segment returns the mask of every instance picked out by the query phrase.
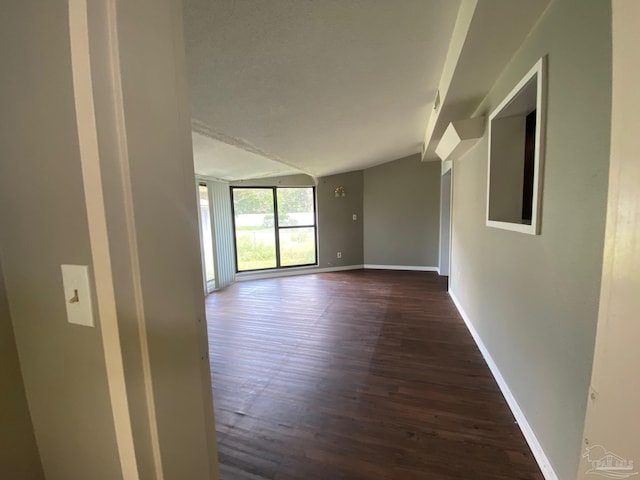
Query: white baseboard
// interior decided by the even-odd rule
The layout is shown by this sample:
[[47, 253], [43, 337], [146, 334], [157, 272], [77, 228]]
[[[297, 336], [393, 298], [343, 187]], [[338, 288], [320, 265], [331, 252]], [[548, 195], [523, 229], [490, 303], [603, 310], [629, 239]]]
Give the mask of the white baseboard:
[[365, 265], [359, 264], [361, 265], [355, 265], [331, 267], [325, 267], [321, 268], [317, 267], [306, 267], [276, 270], [272, 270], [260, 272], [244, 273], [237, 273], [235, 279], [237, 281], [243, 281], [261, 279], [309, 274], [341, 271], [363, 269]]
[[546, 480], [559, 480], [549, 460], [516, 400], [482, 340], [452, 289], [450, 288], [448, 292], [485, 360], [521, 430]]
[[431, 266], [411, 266], [389, 265], [381, 265], [365, 264], [364, 267], [366, 269], [373, 269], [396, 270], [419, 271], [428, 271], [439, 272], [439, 268]]
[[439, 268], [430, 266], [409, 266], [360, 264], [356, 265], [329, 267], [305, 267], [277, 270], [269, 270], [257, 272], [237, 273], [235, 279], [237, 281], [242, 281], [290, 276], [310, 274], [362, 269], [404, 270], [409, 271], [426, 271], [439, 272]]

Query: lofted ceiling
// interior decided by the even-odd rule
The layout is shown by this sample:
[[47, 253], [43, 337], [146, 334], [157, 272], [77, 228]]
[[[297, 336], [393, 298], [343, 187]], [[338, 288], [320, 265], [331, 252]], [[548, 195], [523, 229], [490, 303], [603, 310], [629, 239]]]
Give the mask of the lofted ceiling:
[[510, 0], [464, 0], [460, 8], [447, 55], [439, 87], [441, 103], [438, 109], [432, 110], [425, 134], [423, 156], [423, 160], [437, 160], [436, 148], [443, 134], [450, 123], [488, 113], [480, 110], [483, 105], [483, 100], [494, 83], [550, 3], [550, 0], [529, 0], [525, 2]]
[[228, 180], [264, 177], [302, 172], [317, 177], [364, 168], [420, 152], [461, 1], [454, 0], [184, 0], [185, 36], [192, 119], [196, 173]]

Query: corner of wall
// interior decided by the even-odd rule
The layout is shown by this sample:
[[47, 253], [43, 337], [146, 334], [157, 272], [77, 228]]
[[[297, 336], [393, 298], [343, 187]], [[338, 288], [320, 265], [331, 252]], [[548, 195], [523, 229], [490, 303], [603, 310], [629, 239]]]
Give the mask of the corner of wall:
[[5, 287], [1, 260], [0, 262], [0, 377], [2, 381], [3, 393], [0, 397], [0, 448], [0, 478], [7, 479], [19, 479], [40, 480], [44, 478], [40, 456], [35, 437], [23, 381]]

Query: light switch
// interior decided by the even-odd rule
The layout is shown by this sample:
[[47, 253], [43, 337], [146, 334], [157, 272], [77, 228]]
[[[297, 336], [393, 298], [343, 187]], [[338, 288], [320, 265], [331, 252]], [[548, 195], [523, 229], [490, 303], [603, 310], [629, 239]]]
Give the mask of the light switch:
[[352, 216], [353, 221], [356, 221], [357, 219], [357, 214], [354, 213]]
[[85, 265], [61, 265], [66, 309], [69, 323], [92, 327], [94, 326], [94, 322], [89, 275], [89, 267]]

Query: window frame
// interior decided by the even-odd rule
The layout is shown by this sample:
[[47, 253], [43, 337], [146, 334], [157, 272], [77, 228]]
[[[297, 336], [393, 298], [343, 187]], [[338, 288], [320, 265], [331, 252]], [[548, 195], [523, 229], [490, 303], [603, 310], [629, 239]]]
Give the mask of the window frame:
[[[235, 266], [236, 274], [250, 273], [255, 272], [291, 269], [318, 266], [318, 232], [317, 199], [315, 186], [230, 186], [232, 217], [235, 254]], [[239, 264], [238, 259], [239, 255], [236, 228], [236, 221], [234, 195], [234, 190], [241, 190], [243, 189], [254, 189], [271, 190], [274, 208], [273, 213], [274, 223], [276, 266], [263, 268], [243, 270], [239, 270]], [[279, 226], [278, 199], [277, 193], [278, 189], [311, 189], [313, 197], [313, 215], [314, 221], [313, 225], [303, 225]], [[281, 265], [280, 242], [280, 230], [291, 229], [300, 229], [303, 228], [313, 228], [314, 232], [314, 262], [306, 264], [286, 265]]]
[[[491, 113], [488, 120], [489, 130], [486, 203], [486, 214], [485, 218], [486, 226], [501, 229], [532, 235], [539, 235], [541, 223], [544, 160], [545, 156], [547, 91], [547, 59], [544, 55], [536, 63], [524, 76]], [[531, 202], [532, 206], [531, 223], [519, 223], [492, 219], [490, 214], [491, 206], [492, 155], [493, 125], [494, 120], [501, 118], [503, 113], [522, 93], [532, 81], [535, 81], [535, 89], [536, 93], [535, 102], [535, 137], [534, 142], [535, 146], [533, 162], [533, 185]]]
[[[196, 187], [198, 214], [199, 234], [199, 240], [201, 252], [201, 259], [203, 279], [203, 284], [205, 296], [217, 289], [218, 281], [217, 260], [215, 254], [216, 249], [215, 236], [215, 229], [213, 219], [213, 206], [211, 189], [207, 181], [196, 177]], [[209, 232], [212, 241], [211, 252], [213, 263], [213, 279], [209, 280], [207, 276], [206, 257], [204, 237], [205, 227], [202, 220], [202, 216], [200, 200], [200, 187], [205, 187], [207, 191], [209, 217], [210, 225]]]

